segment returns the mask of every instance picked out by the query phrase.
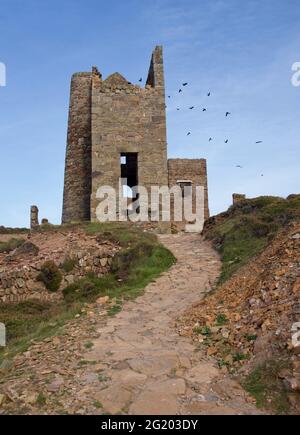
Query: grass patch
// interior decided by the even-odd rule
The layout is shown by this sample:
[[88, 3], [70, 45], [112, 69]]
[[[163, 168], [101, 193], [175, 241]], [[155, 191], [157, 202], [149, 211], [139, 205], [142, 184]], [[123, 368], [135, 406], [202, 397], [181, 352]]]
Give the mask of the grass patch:
[[56, 264], [52, 261], [47, 261], [42, 265], [41, 270], [37, 278], [37, 280], [43, 282], [45, 286], [48, 290], [52, 292], [56, 292], [59, 288], [62, 281], [62, 274]]
[[226, 315], [222, 314], [218, 314], [217, 318], [216, 319], [216, 325], [219, 326], [223, 326], [227, 324], [228, 323], [228, 319], [227, 319]]
[[[108, 274], [100, 278], [90, 274], [67, 287], [63, 291], [64, 301], [54, 304], [35, 301], [26, 302], [15, 305], [1, 305], [0, 316], [0, 321], [6, 325], [8, 346], [0, 351], [0, 364], [20, 352], [26, 351], [32, 340], [40, 341], [47, 337], [63, 333], [63, 325], [80, 313], [85, 304], [94, 302], [100, 296], [108, 296], [116, 301], [112, 306], [108, 314], [113, 315], [120, 311], [124, 299], [132, 299], [142, 294], [145, 286], [176, 262], [175, 258], [167, 249], [160, 245], [155, 235], [146, 233], [133, 226], [117, 224], [83, 224], [82, 226], [88, 234], [97, 234], [100, 238], [107, 239], [107, 234], [112, 233], [117, 238], [117, 242], [122, 248], [113, 261], [113, 270]], [[47, 265], [43, 269], [44, 276], [40, 278], [45, 282], [52, 291], [59, 285], [61, 272], [57, 266], [54, 268]]]
[[135, 227], [120, 223], [105, 224], [91, 223], [85, 227], [88, 234], [97, 234], [97, 240], [108, 240], [112, 233], [114, 238], [118, 237], [117, 242], [123, 249], [113, 257], [111, 268], [111, 272], [100, 278], [90, 274], [82, 279], [67, 287], [63, 291], [64, 297], [67, 302], [77, 301], [92, 302], [96, 300], [99, 296], [108, 296], [112, 299], [116, 299], [116, 304], [109, 310], [109, 314], [113, 315], [121, 310], [122, 300], [135, 298], [141, 294], [146, 285], [161, 273], [175, 263], [175, 257], [164, 247], [158, 242], [156, 236], [151, 233], [145, 233]]
[[257, 407], [269, 410], [277, 414], [286, 414], [289, 412], [290, 406], [288, 399], [288, 394], [289, 392], [283, 384], [282, 380], [279, 378], [279, 374], [282, 369], [288, 368], [290, 363], [286, 360], [271, 360], [254, 369], [247, 377], [243, 384], [243, 386], [256, 400]]
[[66, 273], [68, 273], [72, 272], [77, 264], [77, 260], [69, 257], [66, 257], [62, 263], [61, 263], [59, 267]]
[[122, 305], [123, 304], [119, 303], [114, 305], [110, 308], [109, 308], [108, 312], [108, 316], [113, 316], [120, 312], [122, 309]]
[[94, 345], [92, 342], [88, 342], [84, 344], [84, 347], [87, 349], [91, 349]]
[[0, 234], [18, 234], [22, 233], [26, 234], [30, 232], [30, 230], [26, 228], [12, 228], [1, 226], [0, 227]]
[[6, 324], [7, 342], [7, 347], [0, 349], [0, 365], [5, 366], [9, 362], [8, 360], [20, 352], [23, 352], [27, 350], [32, 340], [36, 340], [40, 341], [45, 338], [61, 334], [63, 333], [63, 327], [66, 322], [74, 318], [81, 310], [83, 304], [76, 304], [68, 305], [64, 303], [57, 304], [45, 303], [37, 301], [29, 301], [13, 305], [1, 305], [0, 316], [0, 322]]
[[233, 357], [233, 361], [236, 362], [244, 361], [248, 359], [248, 356], [244, 354], [240, 353], [236, 353]]
[[224, 360], [225, 359], [222, 359], [218, 361], [218, 364], [219, 368], [228, 367], [230, 366], [229, 362]]
[[196, 327], [193, 329], [193, 333], [197, 335], [201, 335], [202, 333], [202, 328], [200, 327]]
[[212, 332], [210, 327], [206, 326], [205, 325], [202, 329], [201, 327], [201, 334], [208, 336], [211, 336]]
[[246, 335], [246, 339], [250, 342], [252, 341], [256, 341], [258, 337], [257, 335]]
[[270, 242], [281, 228], [294, 220], [300, 220], [300, 195], [292, 195], [286, 199], [275, 197], [260, 197], [252, 199], [247, 199], [229, 208], [228, 211], [218, 216], [217, 219], [213, 218], [207, 222], [204, 232], [207, 239], [212, 240], [215, 248], [220, 252], [222, 260], [222, 269], [219, 281], [220, 285], [233, 275], [238, 269], [249, 261], [254, 256], [262, 251]]
[[45, 406], [47, 401], [47, 400], [46, 396], [42, 393], [39, 393], [38, 397], [37, 398], [36, 404], [41, 407]]
[[1, 242], [0, 240], [0, 253], [9, 253], [11, 252], [22, 245], [25, 241], [24, 239], [14, 238], [12, 238], [5, 242]]

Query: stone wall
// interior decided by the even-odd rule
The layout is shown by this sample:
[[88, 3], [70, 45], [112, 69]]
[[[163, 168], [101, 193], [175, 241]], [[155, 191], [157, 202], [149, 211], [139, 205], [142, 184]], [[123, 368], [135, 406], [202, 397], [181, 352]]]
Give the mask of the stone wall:
[[92, 94], [92, 185], [91, 216], [92, 220], [96, 220], [96, 209], [99, 201], [96, 197], [96, 191], [101, 185], [113, 186], [117, 191], [121, 175], [120, 159], [121, 153], [138, 153], [138, 184], [148, 188], [152, 185], [168, 185], [167, 164], [166, 119], [162, 48], [157, 46], [153, 53], [146, 88], [131, 84], [117, 72], [103, 81], [100, 76], [94, 76]]
[[8, 271], [0, 271], [0, 303], [17, 303], [32, 299], [36, 299], [44, 301], [54, 301], [62, 298], [62, 294], [61, 290], [78, 279], [84, 277], [88, 272], [93, 272], [99, 277], [104, 275], [109, 272], [112, 258], [107, 256], [96, 256], [88, 254], [78, 254], [83, 256], [80, 258], [76, 257], [77, 263], [73, 270], [67, 273], [62, 270], [63, 278], [59, 291], [54, 293], [47, 290], [43, 284], [37, 280], [40, 270], [40, 265], [27, 266]]
[[39, 226], [39, 210], [37, 206], [33, 205], [30, 209], [30, 228], [33, 229]]
[[246, 195], [244, 194], [239, 194], [235, 193], [232, 195], [233, 201], [233, 205], [246, 199]]
[[[17, 253], [19, 248], [10, 254], [4, 254], [0, 255], [0, 303], [17, 303], [32, 299], [36, 299], [44, 301], [53, 301], [62, 299], [62, 289], [90, 273], [92, 273], [99, 277], [109, 273], [113, 257], [120, 248], [110, 242], [100, 244], [93, 238], [89, 238], [80, 234], [72, 236], [77, 243], [70, 243], [70, 236], [64, 236], [70, 246], [63, 245], [62, 248], [58, 248], [59, 242], [53, 241], [50, 248], [43, 249], [36, 255], [31, 255], [27, 253], [25, 256]], [[47, 290], [43, 283], [37, 280], [43, 264], [51, 259], [58, 267], [63, 277], [62, 282], [58, 291], [54, 293]], [[72, 262], [71, 270], [66, 271], [63, 266], [66, 259]], [[44, 243], [43, 238], [43, 234], [35, 234], [32, 238], [40, 238], [42, 244]], [[51, 236], [47, 235], [50, 239], [49, 247], [51, 242]], [[52, 248], [56, 245], [56, 249]]]
[[193, 193], [193, 202], [195, 205], [195, 186], [204, 186], [204, 218], [205, 220], [209, 218], [208, 188], [207, 177], [207, 167], [205, 159], [168, 159], [169, 187], [177, 186], [178, 181], [192, 181]]
[[79, 221], [90, 220], [90, 203], [91, 181], [91, 89], [93, 73], [77, 73], [72, 76], [71, 85], [69, 114], [67, 144], [65, 166], [65, 176], [62, 221], [64, 223]]

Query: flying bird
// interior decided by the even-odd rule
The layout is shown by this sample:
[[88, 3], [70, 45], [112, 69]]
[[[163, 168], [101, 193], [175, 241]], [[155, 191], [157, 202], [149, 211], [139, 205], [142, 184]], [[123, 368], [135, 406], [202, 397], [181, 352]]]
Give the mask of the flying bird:
[[175, 109], [178, 111], [181, 109], [179, 108]]
[[208, 92], [207, 96], [210, 97], [211, 96], [211, 92]]
[[188, 83], [186, 82], [181, 85], [184, 86], [184, 87], [188, 85]]
[[230, 112], [226, 112], [226, 117], [227, 117], [232, 114]]
[[139, 82], [142, 82], [144, 80], [141, 78], [140, 77]]
[[260, 144], [264, 142], [263, 141], [257, 141], [256, 144]]
[[202, 111], [205, 112], [208, 110], [205, 108], [204, 107]]
[[210, 142], [213, 140], [210, 136], [209, 141]]
[[179, 93], [183, 92], [182, 91], [182, 89], [179, 89]]
[[168, 98], [171, 98], [171, 96], [168, 96]]
[[188, 131], [187, 136], [191, 135], [191, 132], [189, 132]]
[[194, 108], [194, 106], [192, 106], [188, 109], [193, 110]]
[[240, 165], [235, 166], [238, 168], [244, 168]]
[[226, 145], [229, 141], [227, 138], [225, 141], [225, 143]]

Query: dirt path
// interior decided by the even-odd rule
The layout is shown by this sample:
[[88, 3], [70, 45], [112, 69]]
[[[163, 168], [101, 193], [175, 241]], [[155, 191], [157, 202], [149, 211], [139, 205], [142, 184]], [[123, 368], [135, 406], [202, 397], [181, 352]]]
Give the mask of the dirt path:
[[[177, 257], [177, 264], [147, 287], [144, 295], [124, 305], [122, 312], [103, 321], [103, 312], [100, 307], [92, 310], [85, 319], [78, 319], [66, 328], [65, 335], [34, 346], [24, 360], [24, 354], [16, 361], [17, 373], [3, 384], [3, 392], [10, 392], [12, 402], [5, 412], [14, 412], [17, 405], [29, 413], [90, 413], [160, 414], [195, 414], [254, 414], [258, 412], [249, 398], [236, 382], [231, 380], [189, 340], [179, 336], [175, 329], [175, 318], [190, 305], [200, 299], [218, 276], [220, 265], [217, 254], [197, 235], [188, 234], [184, 235], [162, 235], [161, 240]], [[38, 403], [37, 396], [40, 392], [46, 398], [44, 406]], [[28, 358], [32, 360], [29, 367]]]

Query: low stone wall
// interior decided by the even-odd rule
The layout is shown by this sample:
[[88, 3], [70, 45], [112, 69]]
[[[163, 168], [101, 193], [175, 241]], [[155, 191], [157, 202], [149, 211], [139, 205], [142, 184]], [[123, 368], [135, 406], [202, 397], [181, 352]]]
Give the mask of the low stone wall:
[[7, 267], [0, 267], [0, 303], [17, 303], [32, 299], [36, 299], [44, 301], [56, 301], [62, 299], [62, 289], [89, 273], [94, 273], [96, 276], [101, 277], [109, 272], [113, 257], [116, 253], [112, 252], [104, 252], [102, 248], [101, 250], [70, 252], [66, 253], [65, 257], [74, 260], [75, 265], [72, 271], [66, 273], [61, 266], [61, 262], [55, 261], [56, 265], [60, 268], [63, 278], [62, 282], [58, 291], [54, 293], [46, 289], [43, 283], [37, 280], [41, 267], [47, 260], [51, 260], [51, 257], [33, 264], [20, 266], [12, 269]]

